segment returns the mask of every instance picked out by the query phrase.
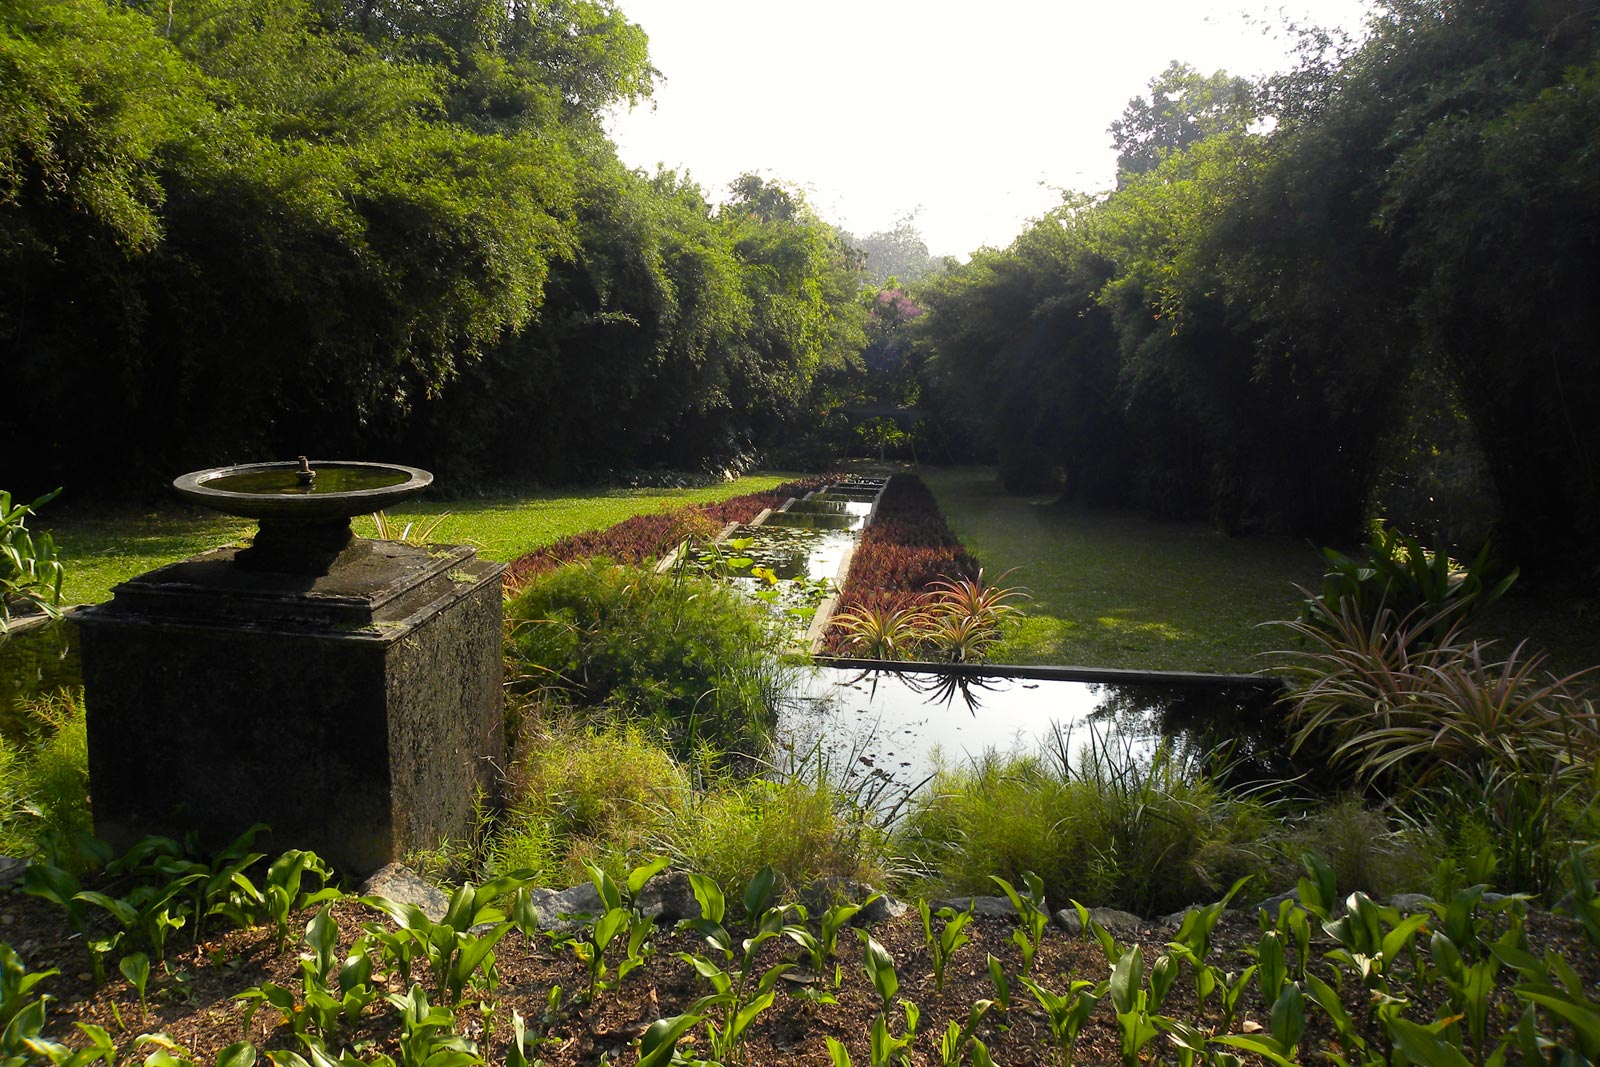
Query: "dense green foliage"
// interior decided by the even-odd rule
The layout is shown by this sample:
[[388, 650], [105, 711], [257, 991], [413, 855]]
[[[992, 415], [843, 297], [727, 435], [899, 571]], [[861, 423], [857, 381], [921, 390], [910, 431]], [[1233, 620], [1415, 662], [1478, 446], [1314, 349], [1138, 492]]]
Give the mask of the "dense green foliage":
[[712, 581], [678, 573], [666, 574], [598, 561], [574, 564], [534, 577], [506, 607], [512, 685], [522, 692], [553, 694], [581, 707], [602, 708], [617, 719], [647, 721], [680, 757], [705, 744], [729, 756], [759, 756], [775, 718], [781, 668], [776, 661], [776, 641], [765, 608]]
[[1059, 485], [1083, 500], [1138, 504], [1158, 514], [1207, 514], [1228, 531], [1279, 530], [1345, 543], [1358, 532], [1386, 463], [1399, 454], [1422, 455], [1414, 413], [1426, 410], [1428, 442], [1481, 448], [1509, 551], [1524, 565], [1595, 547], [1600, 493], [1593, 471], [1600, 430], [1579, 414], [1600, 399], [1595, 366], [1600, 174], [1590, 163], [1600, 122], [1600, 14], [1591, 2], [1531, 5], [1511, 0], [1392, 0], [1358, 48], [1308, 32], [1297, 69], [1266, 81], [1245, 101], [1235, 80], [1172, 67], [1112, 127], [1125, 164], [1117, 192], [1098, 200], [1076, 198], [1028, 228], [1009, 249], [983, 251], [914, 294], [929, 313], [916, 323], [939, 377], [992, 436], [1008, 486]]
[[[27, 476], [75, 485], [131, 485], [228, 460], [377, 450], [460, 474], [506, 471], [540, 478], [595, 472], [652, 460], [725, 463], [765, 443], [802, 412], [815, 371], [858, 343], [853, 257], [799, 197], [774, 184], [747, 178], [720, 210], [683, 178], [628, 172], [598, 125], [602, 109], [647, 97], [653, 82], [644, 33], [607, 0], [544, 0], [532, 4], [221, 0], [176, 6], [101, 4], [88, 0], [10, 0], [0, 7], [0, 341], [9, 353], [7, 416]], [[118, 441], [121, 470], [104, 469], [104, 439]]]
[[36, 698], [29, 710], [30, 732], [20, 737], [0, 733], [0, 856], [33, 856], [47, 835], [86, 833], [92, 828], [89, 808], [86, 729], [81, 693], [64, 692]]

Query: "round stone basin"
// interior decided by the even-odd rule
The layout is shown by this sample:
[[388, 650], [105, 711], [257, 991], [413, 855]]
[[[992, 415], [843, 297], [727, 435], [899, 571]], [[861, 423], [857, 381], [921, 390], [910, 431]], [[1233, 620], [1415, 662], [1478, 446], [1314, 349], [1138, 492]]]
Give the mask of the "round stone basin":
[[349, 461], [311, 461], [308, 466], [315, 477], [307, 485], [298, 462], [285, 461], [228, 466], [188, 473], [174, 480], [173, 489], [191, 502], [223, 512], [274, 524], [325, 524], [388, 508], [426, 489], [433, 480], [430, 472], [405, 465]]
[[234, 565], [246, 570], [301, 575], [325, 575], [343, 560], [349, 563], [357, 546], [349, 524], [353, 516], [383, 510], [426, 489], [432, 483], [432, 473], [405, 465], [351, 461], [308, 461], [300, 460], [237, 465], [192, 472], [175, 479], [172, 487], [187, 500], [222, 512], [258, 520], [259, 528], [249, 548], [239, 551], [233, 558]]

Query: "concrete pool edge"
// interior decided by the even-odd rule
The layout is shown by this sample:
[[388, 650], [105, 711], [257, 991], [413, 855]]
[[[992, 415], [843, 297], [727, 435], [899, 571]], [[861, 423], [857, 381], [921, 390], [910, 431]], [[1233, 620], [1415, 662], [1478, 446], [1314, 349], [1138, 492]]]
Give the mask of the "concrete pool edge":
[[1199, 687], [1245, 687], [1271, 691], [1287, 690], [1287, 680], [1277, 676], [1254, 674], [1231, 674], [1047, 665], [1019, 665], [992, 663], [946, 663], [905, 660], [889, 661], [848, 657], [833, 657], [817, 655], [812, 658], [815, 666], [897, 673], [943, 674], [970, 677], [1003, 677], [1113, 684], [1165, 685]]

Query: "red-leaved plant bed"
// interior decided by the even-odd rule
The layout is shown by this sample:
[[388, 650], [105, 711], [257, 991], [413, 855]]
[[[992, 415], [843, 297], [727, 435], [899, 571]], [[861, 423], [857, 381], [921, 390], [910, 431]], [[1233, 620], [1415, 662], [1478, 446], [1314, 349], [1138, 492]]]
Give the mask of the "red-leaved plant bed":
[[516, 590], [532, 578], [570, 562], [598, 557], [629, 565], [640, 565], [662, 556], [687, 538], [712, 539], [730, 522], [749, 522], [764, 509], [780, 507], [787, 499], [818, 489], [830, 479], [814, 478], [785, 483], [769, 491], [738, 496], [720, 502], [688, 506], [670, 511], [636, 515], [605, 529], [573, 535], [518, 558], [508, 566], [503, 579], [507, 589]]
[[[977, 559], [963, 547], [947, 525], [931, 492], [918, 477], [898, 474], [890, 480], [880, 501], [875, 521], [864, 532], [853, 557], [837, 610], [840, 615], [857, 608], [914, 609], [935, 581], [942, 579], [977, 579], [980, 569]], [[831, 655], [850, 655], [848, 636], [835, 625], [826, 632], [825, 653]]]

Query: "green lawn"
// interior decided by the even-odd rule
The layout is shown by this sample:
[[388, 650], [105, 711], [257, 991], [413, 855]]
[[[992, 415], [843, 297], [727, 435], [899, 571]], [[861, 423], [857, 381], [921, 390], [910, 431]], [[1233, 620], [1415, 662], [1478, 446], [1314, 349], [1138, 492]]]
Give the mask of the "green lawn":
[[[1157, 522], [1131, 512], [1084, 508], [1005, 495], [990, 468], [928, 469], [921, 472], [953, 529], [984, 564], [989, 580], [1026, 587], [1033, 597], [1020, 631], [990, 657], [996, 662], [1232, 672], [1253, 671], [1268, 665], [1280, 631], [1259, 623], [1294, 615], [1300, 597], [1294, 586], [1318, 587], [1323, 569], [1320, 553], [1308, 541], [1263, 537], [1229, 538], [1203, 523]], [[1548, 669], [1564, 675], [1600, 664], [1600, 618], [1584, 598], [1520, 583], [1475, 624], [1476, 637], [1495, 639], [1495, 654], [1504, 655], [1526, 637], [1531, 648], [1549, 651]]]
[[[434, 541], [475, 544], [484, 557], [504, 562], [570, 534], [604, 528], [635, 514], [664, 510], [766, 490], [798, 476], [786, 474], [759, 474], [702, 488], [678, 490], [662, 489], [557, 490], [438, 502], [421, 499], [388, 516], [401, 527], [412, 521], [420, 530], [444, 516], [431, 536]], [[175, 505], [166, 509], [48, 507], [29, 525], [52, 534], [68, 567], [63, 602], [77, 604], [105, 601], [115, 584], [161, 565], [244, 538], [253, 530], [253, 522]], [[357, 533], [372, 535], [372, 520], [357, 518]]]
[[1320, 555], [1306, 542], [1277, 538], [1230, 538], [1201, 523], [1156, 522], [1130, 512], [1085, 509], [1005, 494], [989, 468], [923, 469], [922, 473], [954, 531], [984, 564], [986, 580], [1025, 588], [1031, 595], [1021, 629], [989, 657], [996, 662], [1237, 673], [1255, 671], [1269, 664], [1261, 655], [1277, 643], [1273, 629], [1259, 626], [1262, 621], [1292, 616], [1299, 598], [1294, 584], [1313, 585], [1321, 579]]

